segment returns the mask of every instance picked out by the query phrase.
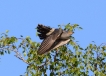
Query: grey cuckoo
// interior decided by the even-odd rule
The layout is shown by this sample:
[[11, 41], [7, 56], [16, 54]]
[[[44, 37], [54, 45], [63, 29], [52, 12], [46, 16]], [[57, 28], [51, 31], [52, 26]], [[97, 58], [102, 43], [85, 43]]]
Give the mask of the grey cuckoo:
[[43, 24], [38, 24], [37, 28], [37, 32], [40, 33], [38, 35], [41, 40], [43, 40], [43, 41], [40, 46], [37, 52], [39, 55], [45, 54], [45, 53], [49, 52], [49, 51], [57, 48], [68, 43], [70, 40], [70, 36], [74, 33], [71, 31], [66, 31], [60, 28], [58, 29], [51, 28], [47, 26], [41, 25]]

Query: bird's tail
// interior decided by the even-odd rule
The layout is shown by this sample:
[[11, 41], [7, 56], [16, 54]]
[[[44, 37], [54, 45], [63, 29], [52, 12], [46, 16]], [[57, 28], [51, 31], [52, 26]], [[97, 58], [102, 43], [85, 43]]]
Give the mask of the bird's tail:
[[40, 33], [38, 35], [40, 39], [44, 39], [48, 36], [45, 34], [49, 33], [52, 28], [48, 27], [50, 26], [45, 26], [41, 24], [38, 24], [37, 28], [37, 32]]

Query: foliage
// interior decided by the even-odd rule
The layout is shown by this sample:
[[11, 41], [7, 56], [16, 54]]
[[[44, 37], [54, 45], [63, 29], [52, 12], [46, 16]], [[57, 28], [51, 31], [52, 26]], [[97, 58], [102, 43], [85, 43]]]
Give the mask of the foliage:
[[[10, 54], [11, 52], [15, 52], [16, 54], [15, 56], [24, 62], [28, 64], [27, 68], [26, 68], [27, 70], [25, 74], [25, 76], [42, 76], [40, 75], [47, 76], [57, 76], [55, 75], [62, 76], [87, 76], [89, 75], [89, 71], [92, 71], [95, 76], [106, 76], [106, 47], [104, 43], [98, 46], [94, 42], [90, 44], [85, 48], [83, 48], [76, 42], [74, 37], [71, 37], [71, 41], [66, 45], [60, 47], [46, 54], [42, 55], [37, 55], [37, 51], [41, 43], [33, 42], [30, 37], [23, 38], [23, 37], [18, 38], [14, 37], [9, 37], [8, 35], [8, 31], [5, 33], [1, 34], [0, 43], [0, 55], [4, 55], [6, 53]], [[63, 28], [66, 30], [71, 30], [75, 31], [76, 28], [81, 29], [82, 29], [79, 25], [75, 24], [74, 25], [68, 24]], [[19, 52], [19, 50], [22, 50], [22, 56]], [[19, 44], [17, 45], [16, 45], [19, 40], [21, 40]], [[25, 59], [26, 58], [28, 59]]]

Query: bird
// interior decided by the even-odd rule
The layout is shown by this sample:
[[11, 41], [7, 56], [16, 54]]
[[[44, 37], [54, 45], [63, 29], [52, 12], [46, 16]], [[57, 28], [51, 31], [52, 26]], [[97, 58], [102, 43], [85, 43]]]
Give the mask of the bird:
[[38, 55], [41, 55], [46, 53], [59, 47], [66, 44], [70, 41], [70, 36], [75, 32], [71, 31], [66, 31], [60, 28], [56, 29], [55, 28], [51, 28], [51, 27], [40, 24], [38, 24], [37, 29], [38, 35], [41, 40], [43, 40], [37, 52]]

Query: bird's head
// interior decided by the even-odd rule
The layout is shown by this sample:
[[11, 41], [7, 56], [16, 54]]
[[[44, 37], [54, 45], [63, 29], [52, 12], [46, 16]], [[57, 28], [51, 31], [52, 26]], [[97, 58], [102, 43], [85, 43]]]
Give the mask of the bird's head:
[[75, 32], [71, 31], [66, 32], [70, 35], [71, 35]]
[[61, 39], [69, 39], [70, 37], [74, 32], [72, 31], [63, 31], [62, 36], [61, 34]]

